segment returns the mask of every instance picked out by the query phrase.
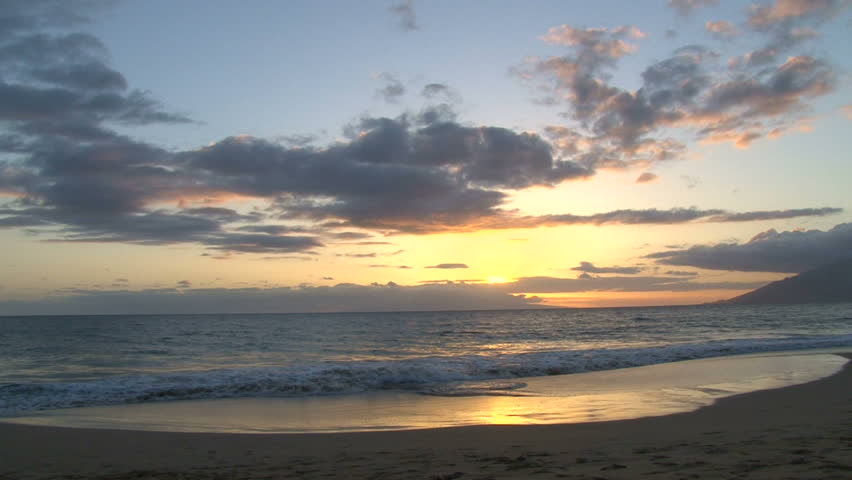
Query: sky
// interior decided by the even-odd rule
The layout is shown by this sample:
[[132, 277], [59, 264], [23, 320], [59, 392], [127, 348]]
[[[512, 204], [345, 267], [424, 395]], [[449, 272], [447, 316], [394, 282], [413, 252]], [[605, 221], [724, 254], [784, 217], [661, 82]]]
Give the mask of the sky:
[[0, 300], [0, 315], [33, 314], [298, 312], [485, 309], [690, 304], [719, 301], [818, 266], [852, 256], [852, 75], [852, 2], [845, 0], [476, 1], [434, 0], [299, 1], [149, 0], [3, 0], [0, 4]]

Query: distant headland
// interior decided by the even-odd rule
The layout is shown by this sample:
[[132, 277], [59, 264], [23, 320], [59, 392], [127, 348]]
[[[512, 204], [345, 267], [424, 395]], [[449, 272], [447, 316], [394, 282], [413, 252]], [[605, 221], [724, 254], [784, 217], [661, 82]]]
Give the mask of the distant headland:
[[722, 302], [732, 304], [779, 304], [852, 302], [852, 258], [846, 260], [822, 266], [779, 281], [774, 282], [745, 294]]

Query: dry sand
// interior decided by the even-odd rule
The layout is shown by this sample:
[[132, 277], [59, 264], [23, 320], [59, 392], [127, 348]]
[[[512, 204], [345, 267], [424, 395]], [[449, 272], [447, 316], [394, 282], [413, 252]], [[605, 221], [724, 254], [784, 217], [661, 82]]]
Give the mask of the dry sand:
[[264, 479], [293, 478], [448, 479], [557, 478], [580, 479], [692, 478], [803, 479], [852, 479], [852, 361], [841, 373], [812, 383], [730, 397], [695, 412], [634, 420], [564, 425], [468, 427], [376, 433], [267, 435], [167, 433], [76, 429], [0, 424], [0, 479], [86, 478], [109, 479]]

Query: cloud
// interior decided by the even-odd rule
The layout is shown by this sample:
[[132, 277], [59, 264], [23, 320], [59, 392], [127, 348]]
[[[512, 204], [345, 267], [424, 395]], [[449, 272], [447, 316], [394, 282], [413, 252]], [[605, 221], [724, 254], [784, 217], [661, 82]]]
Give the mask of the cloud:
[[688, 291], [734, 289], [738, 290], [753, 289], [764, 285], [768, 282], [699, 282], [678, 277], [652, 276], [608, 277], [593, 277], [585, 273], [579, 278], [562, 278], [541, 276], [520, 278], [516, 281], [508, 284], [500, 284], [506, 291], [530, 293], [568, 293], [614, 291], [652, 292], [666, 291], [675, 292], [684, 292]]
[[338, 232], [329, 234], [329, 236], [339, 240], [360, 240], [372, 238], [372, 235], [367, 233], [361, 232], [347, 231], [342, 232]]
[[815, 230], [778, 232], [773, 229], [762, 232], [745, 243], [723, 243], [715, 245], [698, 245], [685, 249], [665, 251], [649, 254], [645, 258], [655, 259], [659, 264], [685, 266], [721, 270], [797, 273], [840, 260], [852, 258], [852, 224], [844, 222], [827, 231]]
[[644, 172], [638, 176], [634, 183], [651, 183], [657, 180], [659, 176], [651, 172]]
[[669, 0], [668, 5], [672, 8], [679, 14], [683, 16], [687, 16], [695, 10], [699, 8], [718, 5], [718, 0]]
[[397, 24], [403, 31], [412, 31], [420, 29], [416, 16], [416, 13], [414, 9], [414, 0], [406, 0], [394, 4], [388, 7], [388, 11], [396, 18]]
[[[701, 110], [696, 112], [705, 119], [703, 131], [706, 135], [705, 139], [711, 141], [733, 141], [738, 146], [747, 146], [752, 140], [770, 133], [756, 129], [758, 125], [749, 120], [762, 118], [771, 119], [804, 108], [802, 98], [822, 96], [834, 90], [835, 74], [826, 63], [807, 56], [795, 56], [789, 58], [782, 64], [768, 73], [763, 81], [754, 77], [735, 79], [719, 84], [709, 91]], [[751, 124], [756, 128], [740, 128], [744, 123]]]
[[852, 120], [852, 104], [848, 105], [846, 105], [842, 107], [841, 106], [841, 111], [845, 114], [848, 119]]
[[818, 26], [838, 16], [841, 10], [848, 8], [850, 4], [847, 0], [777, 0], [770, 4], [757, 4], [752, 7], [746, 23], [749, 28], [767, 36], [766, 43], [761, 47], [745, 54], [735, 63], [753, 67], [762, 67], [782, 58], [784, 54], [807, 41], [819, 36]]
[[185, 289], [190, 288], [192, 287], [191, 282], [190, 282], [186, 280], [181, 280], [177, 282], [176, 283], [177, 288]]
[[396, 265], [376, 264], [371, 264], [373, 265], [368, 265], [368, 268], [387, 268], [406, 269], [412, 269], [412, 267], [405, 265]]
[[[440, 83], [429, 83], [424, 86], [421, 91], [421, 96], [430, 100], [439, 100], [453, 104], [461, 103], [461, 96], [456, 91], [446, 84]], [[433, 122], [425, 122], [428, 123], [435, 123]]]
[[592, 64], [603, 62], [602, 58], [617, 59], [636, 50], [636, 46], [628, 42], [624, 38], [633, 38], [638, 39], [646, 36], [642, 31], [633, 26], [619, 27], [611, 29], [601, 28], [574, 28], [568, 25], [563, 25], [551, 28], [542, 38], [547, 43], [578, 47], [580, 53], [578, 57], [579, 61]]
[[351, 253], [337, 254], [337, 256], [340, 256], [354, 258], [373, 258], [377, 257], [378, 254], [375, 252], [372, 252], [368, 253]]
[[503, 228], [529, 228], [543, 226], [572, 225], [579, 224], [606, 225], [616, 224], [627, 225], [652, 224], [677, 224], [695, 221], [718, 222], [728, 222], [751, 221], [829, 215], [843, 210], [835, 208], [801, 209], [774, 211], [761, 211], [733, 213], [717, 209], [702, 210], [694, 208], [674, 208], [666, 210], [652, 209], [637, 210], [627, 209], [588, 215], [574, 215], [570, 214], [531, 216], [502, 219]]
[[421, 284], [442, 285], [479, 285], [486, 281], [482, 279], [461, 279], [457, 280], [441, 279], [434, 280], [422, 280], [417, 283]]
[[305, 252], [324, 245], [317, 238], [308, 236], [291, 236], [260, 234], [249, 234], [224, 233], [199, 239], [199, 241], [213, 249], [235, 252], [250, 253], [282, 253]]
[[387, 72], [382, 72], [375, 77], [384, 83], [384, 86], [376, 90], [376, 95], [384, 99], [385, 102], [394, 104], [399, 102], [400, 98], [406, 93], [406, 88], [396, 76]]
[[281, 225], [246, 225], [235, 228], [236, 231], [256, 233], [264, 233], [270, 235], [282, 235], [288, 233], [304, 233], [305, 229], [298, 227], [293, 227]]
[[442, 269], [465, 269], [469, 268], [468, 265], [461, 263], [444, 263], [425, 267], [423, 268]]
[[665, 272], [665, 275], [682, 276], [686, 276], [690, 277], [693, 276], [697, 276], [698, 274], [697, 272], [689, 271], [669, 270]]
[[733, 24], [727, 21], [708, 21], [705, 25], [705, 29], [712, 34], [720, 38], [727, 39], [737, 36], [739, 32]]
[[770, 5], [757, 4], [753, 6], [747, 23], [754, 28], [768, 28], [793, 22], [805, 20], [825, 21], [837, 14], [840, 10], [848, 7], [850, 2], [843, 0], [776, 0]]
[[[820, 34], [817, 28], [849, 3], [828, 0], [816, 2], [780, 1], [772, 6], [755, 7], [745, 24], [748, 33], [762, 43], [757, 49], [732, 56], [725, 65], [719, 53], [701, 45], [688, 45], [674, 50], [670, 57], [647, 66], [638, 80], [639, 88], [625, 89], [611, 83], [617, 63], [637, 49], [641, 32], [629, 26], [608, 29], [561, 26], [550, 29], [542, 38], [546, 42], [565, 46], [567, 51], [562, 56], [532, 57], [512, 70], [539, 95], [544, 95], [540, 102], [560, 108], [568, 124], [548, 126], [547, 133], [562, 158], [591, 169], [644, 167], [684, 157], [685, 144], [672, 134], [680, 131], [706, 143], [728, 142], [743, 148], [761, 138], [775, 138], [799, 127], [809, 113], [808, 103], [835, 90], [838, 76], [830, 61], [816, 57], [802, 45]], [[732, 22], [719, 21], [706, 23], [707, 30], [716, 35], [729, 37], [739, 33]], [[684, 13], [711, 2], [670, 2], [673, 7]]]
[[467, 127], [454, 122], [443, 122], [415, 128], [405, 116], [395, 119], [367, 117], [351, 127], [352, 141], [324, 148], [290, 148], [252, 137], [233, 137], [197, 150], [178, 153], [176, 163], [195, 183], [196, 188], [245, 196], [277, 199], [277, 206], [284, 218], [301, 218], [315, 221], [342, 220], [344, 225], [380, 230], [419, 233], [447, 230], [475, 223], [479, 218], [495, 216], [507, 195], [495, 189], [519, 189], [534, 185], [554, 185], [564, 180], [590, 175], [588, 170], [576, 164], [554, 160], [548, 143], [538, 136], [495, 127]]
[[[748, 126], [747, 140], [761, 136], [749, 126], [805, 109], [801, 99], [821, 95], [831, 87], [833, 73], [826, 63], [798, 55], [759, 75], [741, 75], [716, 84], [707, 66], [717, 55], [698, 47], [686, 48], [644, 70], [641, 88], [633, 93], [608, 84], [613, 65], [636, 48], [644, 33], [633, 27], [582, 29], [564, 26], [553, 29], [544, 38], [569, 50], [565, 56], [529, 63], [530, 75], [555, 75], [556, 92], [569, 99], [567, 115], [586, 127], [574, 129], [559, 125], [547, 127], [545, 136], [493, 126], [463, 124], [445, 102], [393, 118], [365, 116], [344, 128], [344, 139], [322, 146], [309, 141], [274, 141], [235, 135], [196, 149], [170, 150], [120, 134], [115, 130], [131, 125], [187, 123], [189, 119], [162, 107], [151, 95], [131, 88], [131, 82], [109, 64], [107, 47], [90, 34], [67, 30], [87, 19], [66, 6], [31, 6], [29, 2], [14, 2], [0, 36], [0, 66], [5, 75], [0, 85], [0, 177], [0, 228], [28, 228], [50, 242], [120, 242], [144, 245], [191, 243], [223, 253], [310, 253], [336, 240], [355, 240], [377, 234], [420, 234], [583, 224], [669, 224], [702, 221], [725, 222], [824, 215], [838, 209], [800, 209], [776, 212], [736, 212], [692, 208], [617, 210], [588, 215], [524, 215], [505, 206], [514, 192], [532, 187], [552, 187], [571, 180], [591, 178], [602, 168], [625, 168], [671, 160], [683, 154], [683, 144], [656, 136], [658, 129], [694, 124], [703, 139], [726, 138]], [[445, 83], [426, 84], [422, 94], [447, 101], [451, 93]], [[262, 205], [246, 213], [219, 206], [230, 201], [252, 201]]]
[[759, 211], [736, 213], [725, 213], [711, 216], [707, 221], [714, 222], [736, 222], [785, 219], [801, 217], [818, 217], [840, 213], [844, 210], [838, 208], [825, 207], [821, 208], [794, 209], [775, 211]]
[[605, 273], [627, 274], [631, 275], [640, 273], [643, 269], [640, 267], [622, 267], [618, 266], [608, 267], [598, 267], [590, 262], [585, 261], [581, 261], [579, 266], [570, 268], [572, 270], [586, 273], [607, 274]]

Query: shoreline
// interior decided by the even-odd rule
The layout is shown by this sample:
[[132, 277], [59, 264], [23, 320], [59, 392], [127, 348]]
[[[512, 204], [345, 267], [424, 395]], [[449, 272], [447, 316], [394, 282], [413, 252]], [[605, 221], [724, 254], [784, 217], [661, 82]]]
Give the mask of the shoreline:
[[340, 476], [351, 478], [529, 478], [632, 478], [651, 474], [656, 478], [687, 478], [693, 475], [712, 478], [847, 478], [852, 468], [852, 362], [847, 363], [840, 373], [808, 383], [726, 397], [695, 411], [655, 417], [590, 423], [538, 425], [495, 425], [396, 431], [345, 433], [279, 434], [195, 433], [101, 430], [0, 424], [0, 479], [37, 479], [71, 475], [75, 478], [187, 478], [191, 479], [281, 477], [318, 478]]

